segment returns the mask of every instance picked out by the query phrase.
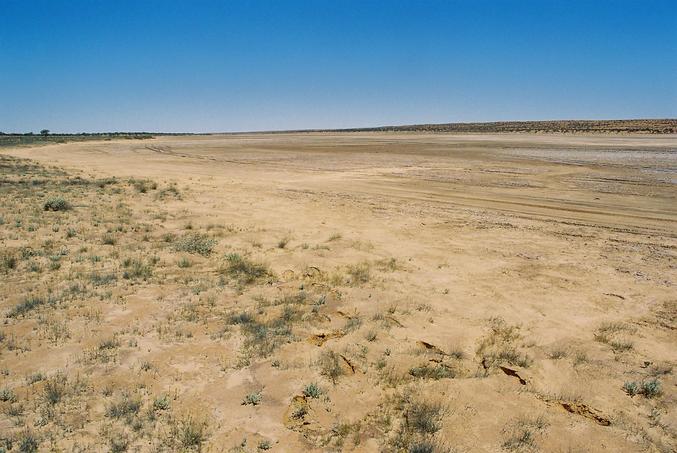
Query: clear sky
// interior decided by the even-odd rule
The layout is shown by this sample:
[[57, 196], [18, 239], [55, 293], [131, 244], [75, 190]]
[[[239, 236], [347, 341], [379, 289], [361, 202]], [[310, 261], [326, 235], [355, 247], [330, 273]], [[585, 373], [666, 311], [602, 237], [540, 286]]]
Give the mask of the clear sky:
[[48, 128], [55, 132], [132, 131], [226, 131], [347, 127], [436, 122], [598, 118], [677, 118], [677, 1], [627, 0], [399, 1], [237, 1], [107, 0], [70, 1], [0, 0], [0, 131], [26, 132]]

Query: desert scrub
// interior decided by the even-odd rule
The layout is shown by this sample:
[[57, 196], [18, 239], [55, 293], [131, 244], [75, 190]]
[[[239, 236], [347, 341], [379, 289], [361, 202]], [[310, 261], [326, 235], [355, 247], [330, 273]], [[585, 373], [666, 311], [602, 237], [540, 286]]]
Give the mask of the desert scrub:
[[660, 381], [656, 379], [649, 380], [640, 382], [632, 381], [624, 382], [623, 389], [629, 396], [642, 395], [648, 398], [654, 398], [662, 393]]
[[441, 363], [433, 365], [426, 364], [416, 367], [411, 368], [409, 371], [410, 375], [417, 378], [437, 380], [447, 378], [455, 378], [456, 376], [454, 369], [447, 365]]
[[240, 324], [241, 333], [245, 336], [243, 348], [247, 351], [261, 357], [269, 356], [273, 352], [282, 344], [290, 342], [293, 339], [291, 327], [292, 323], [300, 318], [300, 312], [287, 305], [278, 317], [271, 319], [266, 322], [259, 321], [255, 318], [247, 313], [242, 313], [230, 317], [230, 324]]
[[262, 400], [262, 395], [260, 391], [256, 391], [258, 392], [253, 392], [246, 395], [245, 396], [242, 402], [242, 405], [251, 405], [255, 406], [260, 404]]
[[536, 435], [545, 431], [548, 425], [547, 421], [541, 416], [534, 418], [521, 418], [510, 424], [503, 430], [507, 437], [502, 444], [502, 448], [509, 451], [532, 451], [536, 449]]
[[62, 197], [58, 196], [59, 197], [52, 197], [46, 200], [43, 205], [43, 209], [46, 211], [65, 211], [71, 209], [70, 203]]
[[135, 279], [140, 278], [146, 280], [150, 278], [152, 274], [152, 268], [149, 264], [145, 264], [141, 259], [130, 259], [123, 262], [123, 267], [127, 268], [123, 273], [123, 279]]
[[318, 363], [320, 370], [320, 374], [328, 378], [334, 384], [337, 382], [339, 377], [345, 373], [341, 363], [342, 359], [340, 355], [334, 351], [330, 350], [325, 350], [320, 356]]
[[190, 451], [195, 450], [199, 451], [202, 444], [206, 439], [206, 423], [196, 421], [191, 417], [179, 421], [178, 424], [173, 425], [170, 434], [170, 443], [173, 448], [171, 451]]
[[524, 367], [528, 367], [532, 360], [525, 354], [519, 352], [517, 347], [516, 342], [521, 339], [520, 327], [516, 325], [509, 325], [501, 318], [493, 318], [489, 321], [490, 331], [481, 341], [477, 349], [476, 353], [480, 360], [482, 365], [485, 370], [498, 366], [503, 363]]
[[35, 296], [29, 296], [21, 302], [12, 308], [8, 314], [8, 317], [13, 318], [24, 315], [46, 304], [49, 301], [41, 297]]
[[0, 401], [3, 402], [8, 402], [12, 403], [12, 402], [16, 401], [16, 395], [11, 389], [5, 388], [1, 390], [0, 391]]
[[617, 322], [608, 322], [600, 325], [596, 330], [594, 334], [594, 339], [601, 343], [609, 345], [614, 353], [628, 352], [634, 348], [633, 343], [624, 338], [626, 334], [634, 333], [635, 329], [633, 327], [623, 323]]
[[264, 264], [254, 262], [236, 253], [231, 253], [226, 256], [226, 266], [220, 271], [223, 273], [236, 280], [241, 284], [249, 284], [259, 279], [270, 275], [270, 272]]
[[134, 179], [130, 179], [129, 182], [135, 189], [138, 193], [146, 193], [150, 190], [157, 190], [157, 183], [153, 181], [147, 180]]
[[314, 398], [319, 398], [322, 394], [323, 392], [321, 388], [315, 383], [311, 383], [307, 385], [306, 385], [302, 392], [305, 397]]
[[365, 262], [347, 266], [346, 272], [349, 279], [349, 284], [352, 286], [357, 286], [369, 282], [371, 272], [369, 263]]
[[208, 256], [212, 253], [217, 241], [204, 234], [196, 233], [187, 233], [174, 241], [173, 247], [176, 252], [184, 252], [192, 254], [196, 254], [204, 256]]
[[0, 257], [0, 269], [6, 272], [15, 269], [17, 264], [17, 260], [15, 255], [11, 253], [5, 252]]
[[141, 410], [141, 403], [140, 399], [132, 398], [124, 392], [119, 399], [108, 406], [106, 410], [106, 416], [110, 418], [120, 418], [135, 415]]
[[433, 452], [438, 451], [444, 451], [444, 449], [438, 450], [434, 441], [434, 436], [442, 427], [442, 419], [444, 412], [442, 405], [440, 403], [424, 400], [410, 395], [402, 396], [397, 408], [402, 411], [402, 422], [396, 436], [393, 440], [394, 447], [399, 451]]

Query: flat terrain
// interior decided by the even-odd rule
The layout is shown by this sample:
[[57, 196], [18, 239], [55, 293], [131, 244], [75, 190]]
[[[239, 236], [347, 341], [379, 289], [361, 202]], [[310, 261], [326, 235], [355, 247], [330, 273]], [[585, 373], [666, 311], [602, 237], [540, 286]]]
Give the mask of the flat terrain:
[[467, 135], [367, 132], [185, 136], [61, 144], [0, 150], [0, 315], [0, 447], [25, 451], [157, 451], [431, 451], [668, 452], [677, 450], [677, 135]]

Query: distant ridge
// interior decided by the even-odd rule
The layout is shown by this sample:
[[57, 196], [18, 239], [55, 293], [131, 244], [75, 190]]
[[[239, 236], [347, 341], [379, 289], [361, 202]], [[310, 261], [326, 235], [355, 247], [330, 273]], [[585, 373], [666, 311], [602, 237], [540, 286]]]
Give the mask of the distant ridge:
[[484, 122], [427, 124], [334, 129], [316, 129], [277, 131], [269, 131], [272, 132], [392, 132], [475, 133], [595, 133], [608, 134], [612, 133], [645, 134], [677, 134], [677, 119], [627, 119], [623, 120], [566, 120], [522, 121]]

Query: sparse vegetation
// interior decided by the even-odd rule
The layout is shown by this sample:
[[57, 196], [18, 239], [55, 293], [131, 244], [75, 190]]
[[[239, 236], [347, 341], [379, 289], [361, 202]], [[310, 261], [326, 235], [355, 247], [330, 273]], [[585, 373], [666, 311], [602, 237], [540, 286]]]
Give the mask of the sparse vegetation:
[[623, 389], [629, 396], [642, 395], [648, 398], [654, 398], [662, 393], [660, 381], [656, 379], [652, 379], [648, 380], [639, 382], [635, 381], [628, 381], [623, 384]]
[[254, 262], [236, 253], [226, 255], [226, 266], [221, 272], [236, 280], [241, 284], [250, 284], [256, 281], [256, 280], [270, 275], [270, 272], [266, 266], [262, 264]]
[[52, 197], [44, 202], [43, 207], [45, 211], [66, 211], [71, 209], [71, 205], [67, 200], [62, 197]]
[[260, 404], [262, 400], [262, 395], [260, 391], [256, 391], [258, 392], [253, 392], [246, 395], [245, 396], [242, 403], [244, 405], [249, 405], [256, 406]]
[[206, 235], [198, 233], [187, 233], [175, 240], [173, 244], [175, 251], [205, 256], [209, 256], [212, 252], [217, 242], [216, 240]]

